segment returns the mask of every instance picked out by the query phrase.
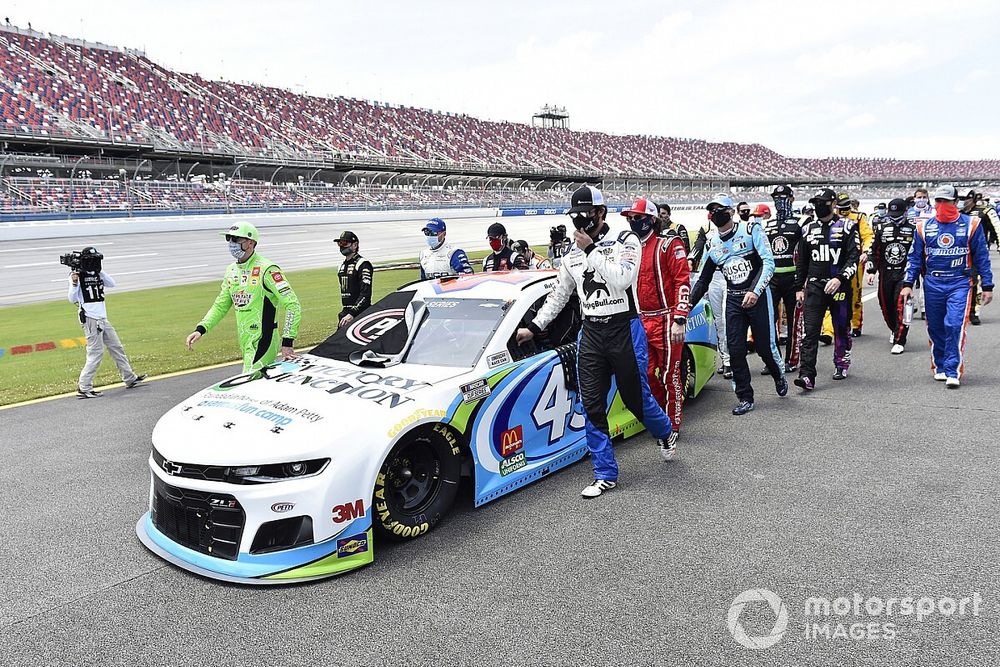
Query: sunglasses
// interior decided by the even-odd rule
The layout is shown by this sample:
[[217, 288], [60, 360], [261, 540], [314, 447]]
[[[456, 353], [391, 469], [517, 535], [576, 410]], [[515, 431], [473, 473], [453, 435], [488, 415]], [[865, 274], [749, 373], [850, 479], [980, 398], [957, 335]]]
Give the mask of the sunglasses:
[[640, 221], [644, 220], [648, 217], [652, 217], [654, 216], [649, 216], [638, 214], [631, 214], [626, 216], [626, 220], [631, 223], [632, 222]]
[[428, 237], [437, 236], [438, 233], [428, 229], [423, 229], [423, 234]]
[[342, 248], [351, 246], [354, 242], [353, 241], [343, 240], [337, 240], [337, 244]]
[[241, 242], [245, 240], [248, 240], [243, 237], [240, 237], [226, 234], [225, 239], [228, 242]]
[[575, 213], [570, 213], [569, 215], [572, 220], [584, 220], [592, 218], [592, 212], [577, 212]]

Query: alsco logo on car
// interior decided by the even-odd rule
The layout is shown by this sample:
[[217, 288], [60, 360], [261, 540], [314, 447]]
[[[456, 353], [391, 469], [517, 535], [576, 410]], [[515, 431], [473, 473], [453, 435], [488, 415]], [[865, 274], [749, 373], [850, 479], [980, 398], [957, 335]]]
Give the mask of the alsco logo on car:
[[501, 457], [506, 459], [519, 451], [523, 448], [523, 430], [521, 424], [511, 429], [505, 431], [501, 434], [500, 445], [500, 451]]
[[337, 558], [347, 557], [368, 551], [368, 540], [366, 532], [337, 540]]
[[526, 466], [526, 458], [524, 452], [522, 451], [509, 458], [502, 460], [499, 465], [499, 472], [501, 476], [505, 476], [523, 468]]

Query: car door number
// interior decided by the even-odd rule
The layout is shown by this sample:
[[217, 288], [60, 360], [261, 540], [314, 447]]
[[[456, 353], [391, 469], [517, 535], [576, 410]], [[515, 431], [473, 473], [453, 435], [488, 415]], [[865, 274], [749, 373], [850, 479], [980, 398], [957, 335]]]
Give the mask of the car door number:
[[[550, 445], [561, 439], [565, 435], [566, 419], [567, 415], [573, 411], [573, 403], [570, 393], [566, 388], [561, 370], [558, 365], [554, 365], [551, 370], [538, 401], [531, 414], [536, 427], [541, 431], [544, 427], [549, 427], [549, 436], [548, 440]], [[581, 430], [584, 425], [584, 415], [574, 412], [569, 424], [570, 430]]]

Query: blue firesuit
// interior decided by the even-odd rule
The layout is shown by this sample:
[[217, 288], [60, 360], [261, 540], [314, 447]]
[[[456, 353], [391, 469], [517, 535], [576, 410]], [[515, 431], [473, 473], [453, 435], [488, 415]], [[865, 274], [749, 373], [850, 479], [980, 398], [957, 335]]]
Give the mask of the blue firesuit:
[[932, 348], [932, 372], [943, 372], [947, 378], [960, 378], [964, 370], [964, 351], [967, 324], [974, 294], [972, 290], [973, 276], [978, 273], [981, 277], [984, 291], [993, 291], [993, 279], [986, 236], [977, 219], [961, 213], [956, 221], [949, 223], [940, 222], [936, 217], [923, 221], [917, 220], [916, 232], [909, 254], [903, 287], [911, 287], [920, 275], [923, 282], [928, 333]]

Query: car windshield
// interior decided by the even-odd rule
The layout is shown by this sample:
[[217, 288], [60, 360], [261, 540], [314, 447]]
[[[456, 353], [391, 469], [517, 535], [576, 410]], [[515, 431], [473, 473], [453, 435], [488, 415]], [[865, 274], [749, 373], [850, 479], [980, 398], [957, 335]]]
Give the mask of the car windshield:
[[506, 309], [505, 303], [500, 300], [435, 298], [424, 301], [426, 308], [422, 320], [404, 360], [404, 363], [442, 366], [471, 368], [476, 362], [502, 318]]

